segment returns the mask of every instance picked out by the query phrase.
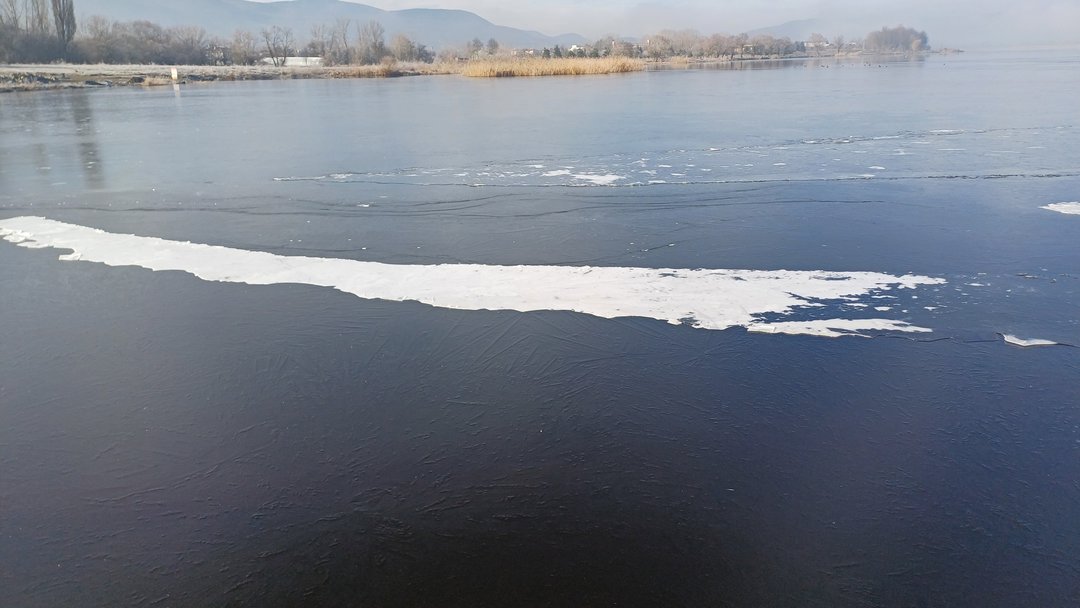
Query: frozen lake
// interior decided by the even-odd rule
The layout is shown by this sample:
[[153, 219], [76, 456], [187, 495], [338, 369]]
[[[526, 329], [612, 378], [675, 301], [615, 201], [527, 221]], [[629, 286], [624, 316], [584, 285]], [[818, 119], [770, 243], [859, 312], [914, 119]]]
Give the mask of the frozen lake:
[[1074, 606], [1080, 598], [1080, 214], [1080, 53], [934, 55], [919, 61], [779, 62], [743, 69], [666, 70], [610, 77], [474, 80], [448, 76], [385, 80], [218, 83], [169, 89], [52, 92], [0, 96], [0, 584], [10, 605], [701, 606]]

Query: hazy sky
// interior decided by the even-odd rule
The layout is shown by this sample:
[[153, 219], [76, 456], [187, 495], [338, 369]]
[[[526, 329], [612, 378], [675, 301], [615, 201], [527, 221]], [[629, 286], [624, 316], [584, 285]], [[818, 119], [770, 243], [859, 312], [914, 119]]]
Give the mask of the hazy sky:
[[820, 32], [826, 35], [862, 36], [871, 28], [902, 23], [928, 32], [934, 46], [992, 47], [1051, 44], [1080, 44], [1080, 0], [668, 0], [591, 0], [586, 3], [579, 0], [369, 0], [362, 3], [389, 10], [408, 8], [448, 8], [469, 10], [497, 24], [540, 31], [546, 34], [577, 33], [593, 38], [609, 33], [637, 36], [668, 28], [676, 29], [693, 28], [705, 33], [735, 33], [801, 19], [820, 19], [833, 30]]

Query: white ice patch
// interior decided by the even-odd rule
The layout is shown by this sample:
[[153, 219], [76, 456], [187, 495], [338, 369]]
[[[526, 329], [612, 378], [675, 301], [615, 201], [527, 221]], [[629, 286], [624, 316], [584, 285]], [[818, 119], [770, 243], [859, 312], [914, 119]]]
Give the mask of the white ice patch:
[[871, 337], [861, 331], [888, 331], [922, 333], [930, 333], [930, 329], [911, 325], [905, 322], [886, 319], [830, 319], [826, 320], [798, 321], [767, 323], [752, 323], [746, 327], [750, 332], [815, 335], [825, 337], [842, 337], [846, 336]]
[[1028, 339], [1020, 338], [1014, 335], [1006, 334], [1001, 334], [1003, 339], [1005, 342], [1016, 346], [1025, 347], [1048, 346], [1054, 346], [1060, 344], [1053, 341], [1042, 339]]
[[547, 177], [566, 176], [571, 175], [571, 172], [568, 170], [553, 170], [544, 173], [543, 176]]
[[416, 301], [438, 307], [467, 310], [572, 311], [604, 318], [643, 317], [718, 331], [738, 325], [766, 333], [804, 333], [827, 336], [853, 335], [860, 330], [925, 332], [930, 330], [887, 319], [839, 319], [822, 321], [764, 322], [762, 315], [782, 315], [826, 301], [852, 298], [892, 290], [945, 283], [943, 279], [914, 275], [900, 276], [874, 272], [698, 269], [660, 269], [627, 267], [505, 266], [472, 264], [402, 265], [342, 259], [282, 255], [217, 246], [114, 233], [37, 217], [19, 217], [0, 221], [0, 238], [22, 247], [48, 247], [72, 251], [59, 259], [92, 262], [113, 266], [136, 266], [156, 271], [173, 270], [186, 272], [204, 280], [258, 285], [301, 284], [333, 288], [363, 298], [396, 301]]
[[1080, 202], [1064, 202], [1060, 203], [1048, 204], [1040, 208], [1064, 214], [1076, 215], [1080, 215]]
[[578, 180], [587, 181], [597, 185], [612, 185], [617, 181], [625, 179], [625, 177], [617, 175], [605, 175], [583, 174], [577, 174], [572, 176]]

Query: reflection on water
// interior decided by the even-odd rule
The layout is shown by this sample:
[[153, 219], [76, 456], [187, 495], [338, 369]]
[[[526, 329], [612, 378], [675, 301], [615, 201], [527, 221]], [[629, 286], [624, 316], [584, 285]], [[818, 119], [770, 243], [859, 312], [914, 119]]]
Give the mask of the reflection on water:
[[96, 139], [97, 133], [92, 106], [89, 99], [86, 95], [72, 95], [67, 99], [70, 103], [70, 116], [75, 128], [79, 160], [86, 189], [100, 189], [105, 187], [104, 170]]
[[[107, 187], [105, 163], [99, 142], [99, 127], [95, 118], [95, 105], [105, 99], [90, 91], [64, 91], [62, 92], [11, 94], [5, 100], [11, 99], [18, 113], [6, 113], [4, 133], [15, 145], [0, 146], [0, 181], [9, 196], [28, 191], [42, 193], [55, 189], [63, 191], [98, 191]], [[72, 179], [77, 177], [79, 182], [72, 183]]]

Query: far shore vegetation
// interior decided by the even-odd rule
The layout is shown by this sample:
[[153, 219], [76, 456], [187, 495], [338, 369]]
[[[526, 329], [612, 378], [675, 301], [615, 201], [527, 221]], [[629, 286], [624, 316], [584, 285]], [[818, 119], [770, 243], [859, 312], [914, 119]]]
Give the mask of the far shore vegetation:
[[545, 59], [541, 57], [515, 58], [485, 58], [468, 61], [461, 67], [461, 74], [472, 77], [504, 77], [611, 74], [641, 71], [647, 67], [644, 60], [625, 57], [612, 56], [601, 58], [577, 58]]
[[[606, 74], [639, 71], [654, 61], [678, 63], [856, 55], [866, 53], [921, 53], [930, 50], [927, 33], [902, 26], [881, 29], [855, 41], [814, 33], [804, 42], [764, 35], [702, 35], [694, 30], [663, 31], [636, 41], [609, 35], [592, 43], [546, 48], [508, 48], [495, 39], [467, 41], [455, 48], [434, 49], [400, 34], [388, 39], [384, 27], [376, 21], [357, 23], [345, 18], [314, 27], [303, 35], [282, 24], [255, 32], [240, 30], [227, 39], [210, 36], [199, 26], [165, 27], [147, 21], [117, 22], [96, 15], [76, 22], [74, 0], [0, 0], [0, 64], [10, 65], [0, 71], [0, 91], [104, 85], [161, 84], [172, 83], [169, 66], [185, 66], [181, 78], [188, 81], [281, 78], [331, 78], [386, 77], [431, 74], [458, 74], [480, 77]], [[68, 64], [66, 69], [14, 68], [12, 64], [57, 64]]]

